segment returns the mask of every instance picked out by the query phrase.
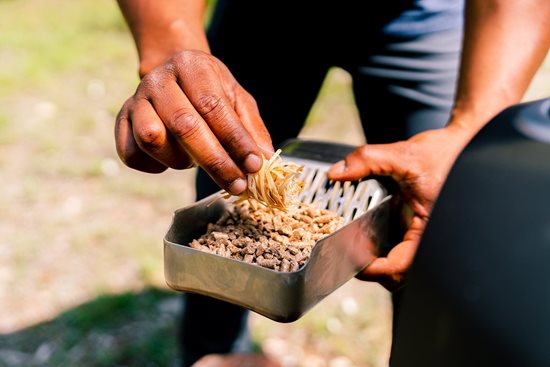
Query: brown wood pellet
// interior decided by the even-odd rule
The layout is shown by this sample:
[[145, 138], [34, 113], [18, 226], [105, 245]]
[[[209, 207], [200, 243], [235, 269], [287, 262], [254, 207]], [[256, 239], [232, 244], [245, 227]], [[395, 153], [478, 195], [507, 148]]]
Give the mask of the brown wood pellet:
[[283, 272], [297, 271], [309, 258], [312, 249], [317, 241], [335, 231], [343, 225], [344, 219], [333, 212], [310, 205], [302, 204], [292, 211], [288, 212], [261, 206], [253, 210], [247, 201], [236, 206], [232, 210], [227, 212], [215, 223], [208, 224], [206, 233], [199, 238], [192, 241], [189, 246], [199, 250], [223, 256]]

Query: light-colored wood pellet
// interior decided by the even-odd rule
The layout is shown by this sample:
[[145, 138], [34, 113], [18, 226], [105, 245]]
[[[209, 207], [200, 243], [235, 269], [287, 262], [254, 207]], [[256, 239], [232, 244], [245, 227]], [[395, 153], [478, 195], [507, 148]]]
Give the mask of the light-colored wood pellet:
[[330, 211], [310, 205], [301, 205], [292, 213], [264, 207], [259, 205], [254, 210], [247, 201], [234, 207], [232, 211], [223, 214], [217, 222], [208, 224], [206, 233], [198, 239], [194, 239], [189, 245], [192, 248], [283, 272], [296, 271], [308, 261], [312, 249], [316, 242], [335, 231], [343, 225], [343, 218]]

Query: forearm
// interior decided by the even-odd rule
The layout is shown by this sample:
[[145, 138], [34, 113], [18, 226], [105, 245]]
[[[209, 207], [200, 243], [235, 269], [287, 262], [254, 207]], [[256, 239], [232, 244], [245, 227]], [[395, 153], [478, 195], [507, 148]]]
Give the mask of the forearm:
[[161, 64], [177, 52], [186, 49], [195, 49], [209, 52], [204, 27], [205, 0], [199, 0], [118, 0], [119, 6], [127, 22], [135, 41], [139, 57], [139, 71], [141, 77], [155, 67]]
[[546, 0], [467, 0], [464, 42], [460, 73], [455, 104], [449, 125], [465, 132], [467, 138], [471, 138], [495, 115], [503, 109], [520, 101], [532, 78], [544, 59], [550, 46], [550, 2]]

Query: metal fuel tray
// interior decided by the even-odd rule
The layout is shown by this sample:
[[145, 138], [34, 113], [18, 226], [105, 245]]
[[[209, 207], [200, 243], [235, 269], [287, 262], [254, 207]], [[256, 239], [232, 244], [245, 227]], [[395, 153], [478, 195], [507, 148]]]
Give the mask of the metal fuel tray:
[[317, 141], [308, 141], [293, 139], [283, 144], [281, 158], [303, 165], [302, 178], [305, 183], [300, 201], [308, 203], [321, 203], [321, 207], [333, 210], [346, 217], [346, 224], [337, 231], [317, 241], [312, 250], [309, 261], [296, 272], [281, 272], [191, 248], [187, 244], [205, 234], [208, 223], [216, 222], [231, 206], [231, 202], [222, 198], [220, 191], [174, 213], [172, 222], [164, 238], [164, 256], [165, 278], [169, 287], [176, 290], [201, 294], [239, 305], [279, 322], [291, 322], [296, 320], [320, 301], [348, 281], [380, 255], [385, 253], [392, 244], [392, 225], [398, 205], [395, 195], [388, 194], [387, 188], [377, 179], [371, 178], [343, 185], [328, 182], [325, 173], [331, 165], [353, 150], [353, 146]]

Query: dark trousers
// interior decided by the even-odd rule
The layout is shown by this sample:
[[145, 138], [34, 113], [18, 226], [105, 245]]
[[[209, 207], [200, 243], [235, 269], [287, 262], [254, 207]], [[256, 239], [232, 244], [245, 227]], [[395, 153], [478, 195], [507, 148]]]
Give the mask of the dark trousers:
[[[386, 37], [375, 26], [360, 27], [361, 23], [335, 20], [332, 13], [330, 20], [323, 18], [323, 13], [312, 22], [297, 14], [282, 19], [275, 14], [265, 18], [251, 12], [267, 12], [271, 9], [257, 9], [264, 1], [244, 6], [228, 1], [219, 1], [211, 22], [208, 35], [212, 52], [227, 65], [241, 85], [256, 98], [262, 117], [270, 132], [275, 148], [287, 139], [298, 135], [330, 67], [341, 67], [353, 77], [353, 91], [365, 134], [368, 143], [384, 143], [402, 140], [424, 130], [442, 127], [447, 121], [454, 96], [461, 39], [460, 29], [407, 39]], [[248, 347], [247, 311], [237, 306], [210, 298], [193, 294], [184, 294], [185, 307], [180, 333], [184, 364], [188, 366], [205, 354], [244, 351]], [[203, 171], [199, 170], [197, 178], [197, 200], [219, 189]]]

